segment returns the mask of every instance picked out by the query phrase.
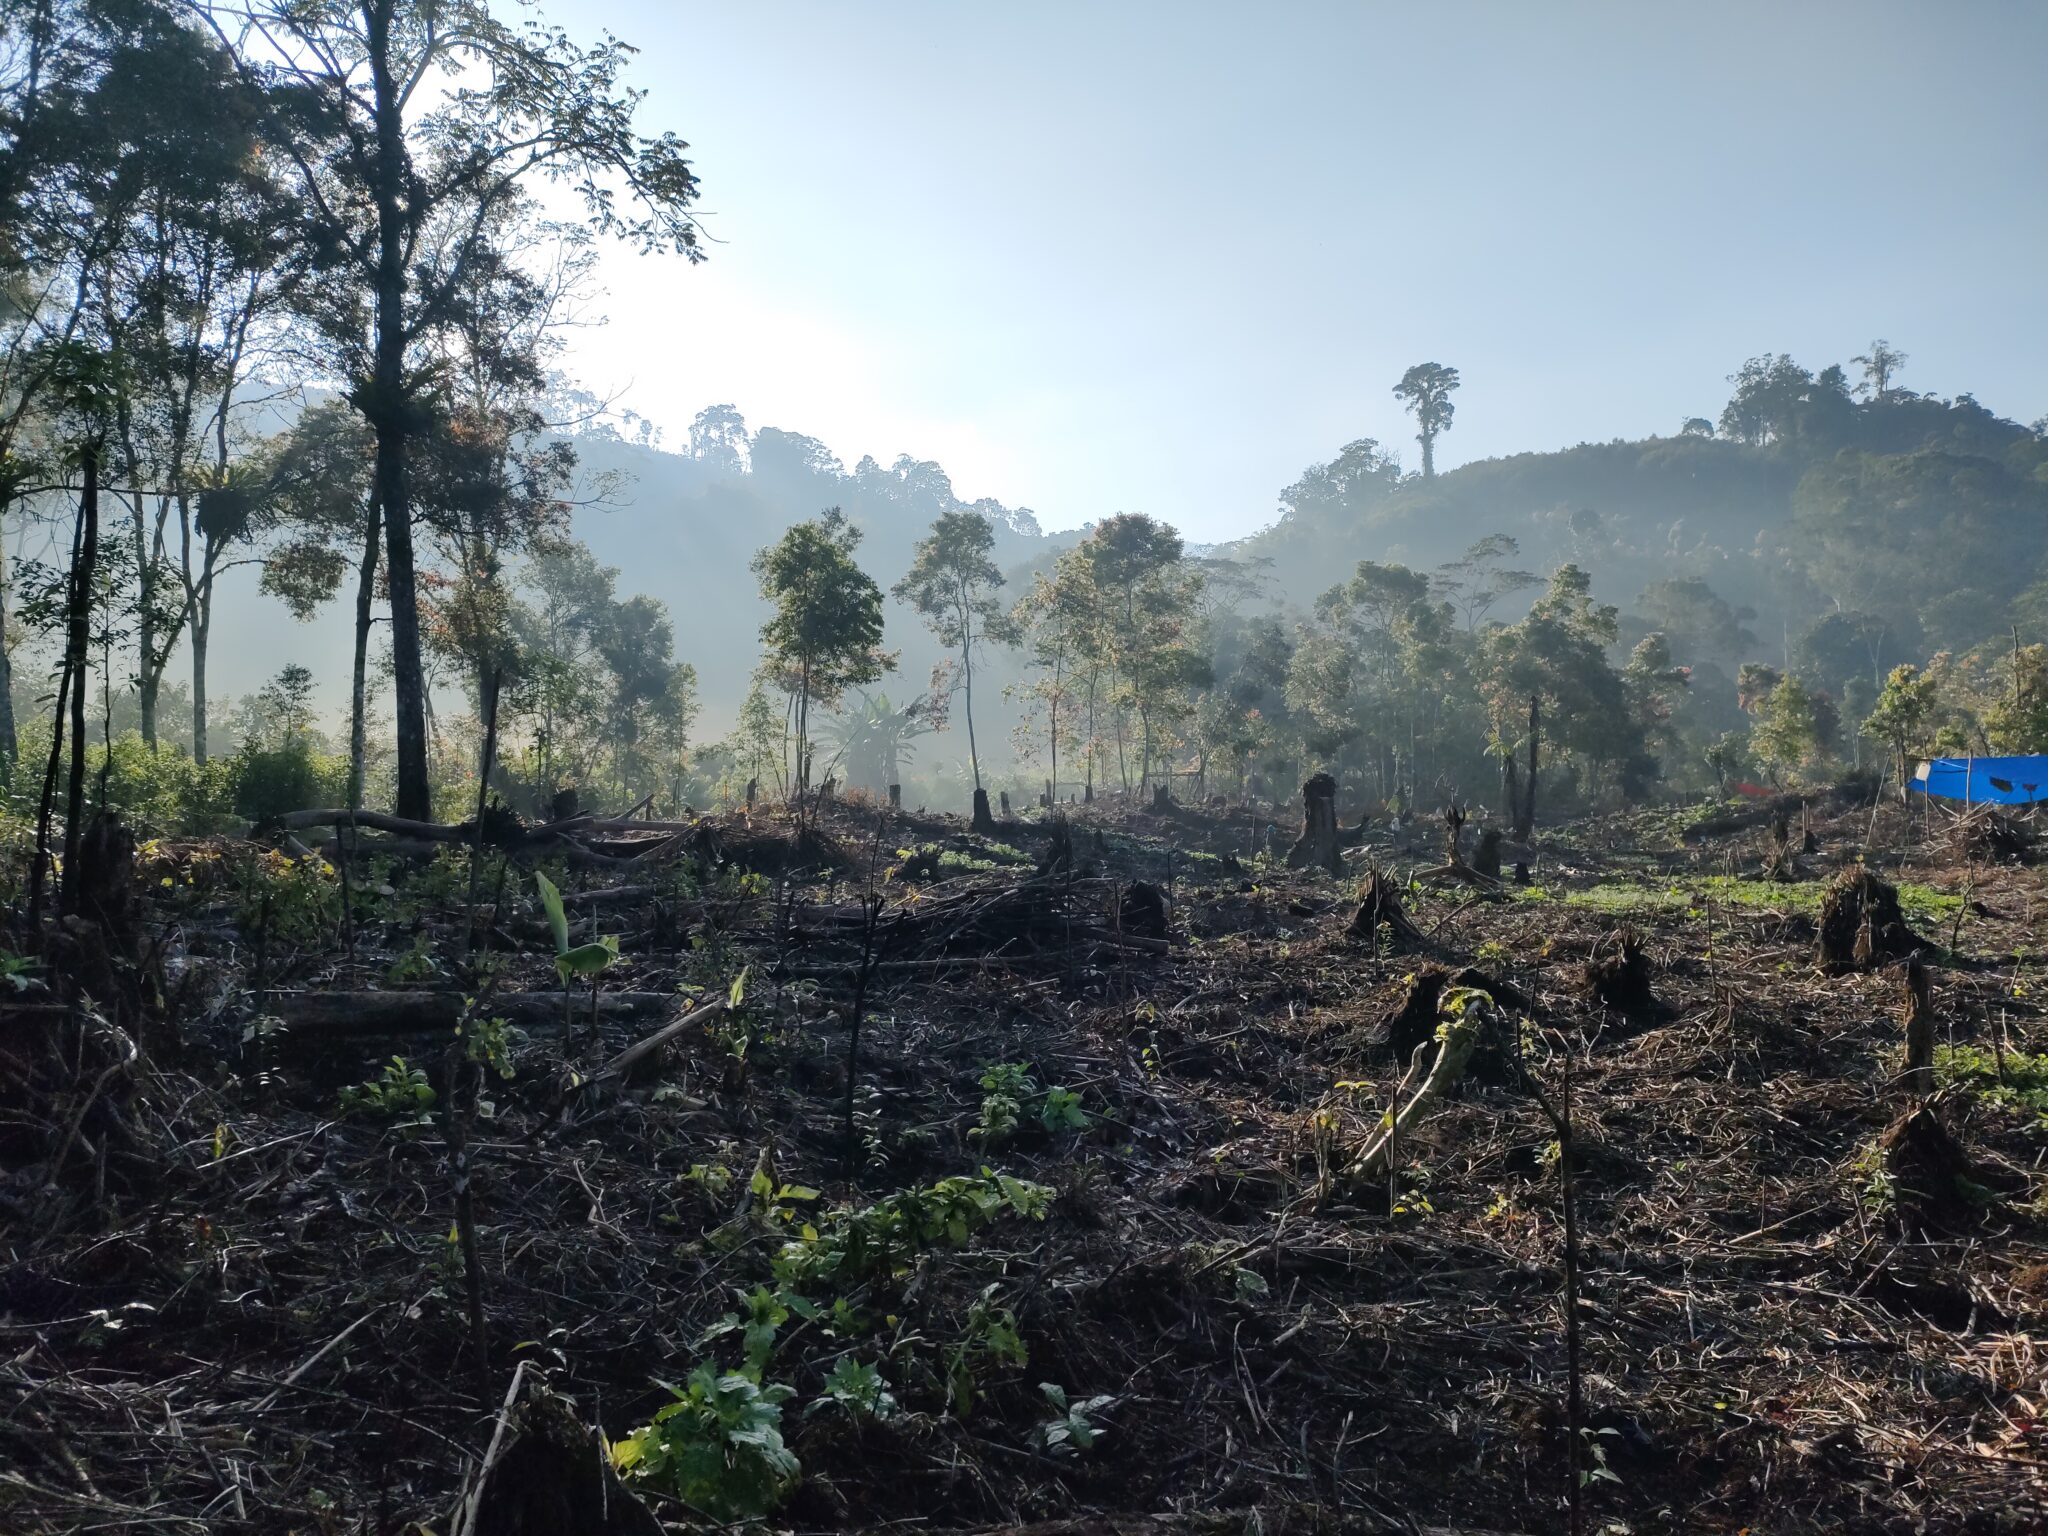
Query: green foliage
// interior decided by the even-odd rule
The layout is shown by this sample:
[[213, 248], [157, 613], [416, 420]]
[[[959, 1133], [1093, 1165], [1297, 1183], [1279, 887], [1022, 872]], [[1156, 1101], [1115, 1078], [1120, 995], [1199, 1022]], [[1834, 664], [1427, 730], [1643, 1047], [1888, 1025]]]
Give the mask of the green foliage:
[[743, 1313], [727, 1313], [705, 1333], [705, 1343], [736, 1332], [741, 1335], [744, 1373], [757, 1380], [761, 1379], [774, 1348], [778, 1333], [792, 1313], [785, 1297], [757, 1285], [753, 1290], [739, 1292]]
[[2009, 1049], [2000, 1060], [1999, 1053], [1970, 1044], [1937, 1046], [1934, 1071], [1940, 1084], [1966, 1087], [1992, 1103], [2033, 1114], [2048, 1123], [2048, 1053], [2033, 1054]]
[[1416, 417], [1425, 480], [1434, 476], [1433, 445], [1437, 435], [1451, 426], [1456, 407], [1450, 396], [1460, 385], [1458, 369], [1433, 362], [1412, 365], [1392, 391]]
[[1091, 1418], [1111, 1407], [1115, 1399], [1108, 1395], [1097, 1395], [1078, 1402], [1071, 1402], [1064, 1388], [1053, 1382], [1040, 1383], [1042, 1393], [1055, 1416], [1040, 1427], [1040, 1437], [1048, 1453], [1058, 1456], [1082, 1454], [1093, 1448], [1103, 1432]]
[[656, 1412], [652, 1422], [610, 1445], [613, 1464], [625, 1477], [665, 1490], [714, 1520], [732, 1521], [761, 1518], [774, 1510], [791, 1491], [802, 1471], [799, 1461], [785, 1445], [781, 1430], [782, 1404], [795, 1394], [782, 1384], [765, 1385], [743, 1373], [719, 1374], [708, 1363], [693, 1370], [682, 1387], [664, 1384], [674, 1400]]
[[572, 948], [569, 944], [566, 914], [560, 891], [544, 872], [535, 870], [535, 881], [555, 945], [555, 968], [565, 986], [572, 978], [588, 976], [594, 980], [620, 960], [619, 938], [615, 935], [608, 935], [586, 944]]
[[1003, 608], [998, 595], [1005, 578], [990, 554], [994, 546], [994, 528], [986, 516], [971, 508], [945, 512], [933, 523], [930, 534], [918, 543], [911, 569], [892, 590], [894, 595], [917, 611], [942, 645], [957, 652], [965, 685], [970, 758], [976, 786], [980, 788], [980, 771], [972, 718], [972, 680], [977, 648], [985, 638], [1013, 644], [1019, 637], [1019, 628]]
[[339, 1110], [344, 1114], [417, 1123], [424, 1119], [438, 1098], [424, 1070], [410, 1065], [403, 1056], [393, 1056], [378, 1077], [359, 1085], [342, 1089], [339, 1098]]
[[[1786, 884], [1728, 876], [1692, 876], [1662, 884], [1609, 880], [1587, 888], [1556, 891], [1537, 885], [1514, 888], [1513, 899], [1529, 902], [1561, 901], [1565, 904], [1614, 916], [1662, 912], [1704, 921], [1709, 907], [1817, 914], [1826, 891], [1822, 883]], [[1902, 882], [1898, 887], [1902, 910], [1912, 922], [1932, 924], [1954, 917], [1964, 898], [1915, 882]]]
[[319, 752], [303, 733], [275, 748], [265, 748], [253, 740], [246, 742], [232, 760], [234, 812], [258, 823], [297, 810], [346, 802], [347, 760]]
[[834, 705], [847, 688], [871, 684], [895, 665], [895, 658], [880, 649], [883, 627], [881, 590], [853, 559], [861, 534], [835, 506], [813, 519], [792, 526], [779, 542], [760, 551], [752, 562], [763, 597], [775, 610], [761, 630], [762, 642], [796, 708], [798, 762], [802, 763], [810, 748], [809, 713], [811, 704]]
[[1866, 733], [1885, 742], [1893, 753], [1901, 787], [1910, 773], [1909, 754], [1923, 743], [1934, 719], [1937, 703], [1935, 678], [1910, 663], [1893, 667], [1873, 708], [1861, 726]]
[[30, 974], [40, 968], [40, 963], [32, 957], [18, 955], [0, 948], [0, 991], [19, 993], [30, 990], [34, 984]]
[[1086, 1129], [1091, 1121], [1082, 1106], [1079, 1094], [1064, 1087], [1055, 1086], [1047, 1089], [1040, 1110], [1041, 1123], [1050, 1131]]
[[340, 882], [332, 865], [317, 857], [301, 858], [268, 849], [253, 857], [237, 908], [237, 922], [245, 937], [254, 942], [266, 932], [270, 942], [309, 944], [326, 941], [334, 932], [341, 918]]
[[1006, 1368], [1023, 1369], [1030, 1357], [1012, 1308], [999, 1304], [1000, 1285], [993, 1283], [983, 1289], [969, 1309], [960, 1336], [947, 1352], [945, 1367], [948, 1408], [963, 1419], [973, 1412], [982, 1371]]
[[858, 1419], [887, 1420], [898, 1416], [899, 1406], [888, 1381], [875, 1365], [859, 1362], [850, 1353], [839, 1357], [821, 1385], [822, 1396], [805, 1409], [807, 1417], [835, 1406]]
[[480, 1017], [469, 1011], [475, 1001], [470, 999], [458, 1028], [466, 1059], [484, 1067], [505, 1081], [516, 1075], [512, 1055], [525, 1038], [523, 1032], [513, 1027], [501, 1016]]
[[1077, 1093], [1059, 1085], [1041, 1090], [1028, 1064], [998, 1062], [986, 1067], [979, 1080], [983, 1093], [979, 1124], [969, 1130], [969, 1137], [987, 1146], [999, 1146], [1015, 1135], [1028, 1108], [1035, 1102], [1037, 1118], [1047, 1131], [1086, 1129], [1090, 1122]]
[[1007, 1215], [1042, 1221], [1055, 1193], [1050, 1187], [985, 1170], [978, 1176], [953, 1176], [921, 1189], [906, 1189], [863, 1208], [834, 1214], [817, 1229], [783, 1245], [774, 1262], [775, 1274], [786, 1290], [813, 1291], [826, 1284], [847, 1287], [897, 1273], [915, 1254], [937, 1245], [962, 1247], [977, 1230]]
[[990, 1146], [999, 1145], [1013, 1136], [1018, 1127], [1025, 1098], [1036, 1092], [1036, 1084], [1029, 1074], [1028, 1066], [1017, 1063], [995, 1063], [983, 1071], [980, 1081], [983, 1091], [980, 1124], [969, 1132], [970, 1136]]

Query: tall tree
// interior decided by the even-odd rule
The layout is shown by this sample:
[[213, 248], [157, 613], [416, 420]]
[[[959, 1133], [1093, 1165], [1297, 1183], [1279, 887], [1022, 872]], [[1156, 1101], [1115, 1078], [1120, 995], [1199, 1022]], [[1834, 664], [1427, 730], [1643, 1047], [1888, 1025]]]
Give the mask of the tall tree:
[[419, 350], [459, 302], [468, 270], [501, 230], [502, 216], [536, 178], [565, 184], [580, 196], [591, 229], [697, 257], [696, 179], [674, 134], [645, 138], [632, 125], [640, 95], [619, 79], [630, 50], [612, 37], [586, 49], [537, 19], [508, 23], [479, 0], [194, 0], [251, 72], [279, 82], [301, 107], [288, 132], [289, 159], [309, 208], [307, 244], [340, 290], [316, 311], [352, 370], [351, 397], [375, 434], [374, 494], [383, 521], [396, 698], [397, 810], [408, 817], [430, 815], [426, 685], [414, 540], [413, 450], [431, 420]]
[[1092, 621], [1086, 633], [1092, 656], [1106, 667], [1111, 684], [1120, 768], [1127, 789], [1126, 726], [1129, 712], [1137, 713], [1140, 736], [1139, 791], [1147, 785], [1156, 753], [1173, 727], [1193, 710], [1192, 689], [1207, 686], [1211, 676], [1207, 657], [1197, 652], [1197, 601], [1204, 575], [1187, 560], [1183, 540], [1172, 527], [1144, 514], [1120, 514], [1104, 520], [1071, 554], [1079, 568], [1075, 573], [1091, 595]]
[[1885, 403], [1891, 398], [1891, 380], [1908, 360], [1907, 355], [1889, 344], [1885, 339], [1880, 338], [1871, 342], [1869, 352], [1852, 357], [1851, 361], [1862, 369], [1865, 382], [1859, 389], [1877, 403]]
[[867, 686], [895, 667], [895, 657], [879, 648], [883, 632], [882, 591], [853, 559], [862, 535], [836, 506], [791, 527], [777, 543], [761, 550], [751, 562], [763, 596], [775, 610], [760, 632], [764, 648], [791, 699], [795, 718], [796, 764], [791, 783], [801, 819], [809, 785], [812, 705], [834, 706], [848, 687]]
[[916, 545], [912, 568], [892, 589], [895, 596], [913, 606], [942, 645], [958, 653], [973, 782], [973, 824], [976, 831], [993, 832], [994, 823], [980, 773], [973, 712], [975, 650], [986, 638], [1013, 644], [1019, 634], [997, 596], [1005, 580], [990, 555], [995, 531], [984, 514], [969, 509], [944, 512], [933, 524], [930, 533]]
[[1392, 392], [1416, 418], [1417, 436], [1422, 452], [1422, 472], [1425, 479], [1434, 477], [1433, 445], [1438, 434], [1450, 428], [1456, 410], [1450, 394], [1461, 386], [1458, 369], [1433, 362], [1411, 365]]

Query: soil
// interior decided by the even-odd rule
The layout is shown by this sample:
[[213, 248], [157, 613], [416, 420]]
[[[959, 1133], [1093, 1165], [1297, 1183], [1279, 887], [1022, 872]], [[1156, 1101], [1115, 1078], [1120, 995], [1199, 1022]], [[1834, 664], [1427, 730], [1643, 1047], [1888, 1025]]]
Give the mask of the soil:
[[[601, 989], [671, 1006], [593, 1011], [583, 979], [566, 1007], [528, 875], [488, 854], [472, 952], [465, 876], [409, 865], [351, 870], [358, 921], [286, 930], [289, 888], [252, 907], [255, 848], [225, 841], [144, 843], [135, 874], [145, 950], [86, 998], [54, 964], [11, 997], [0, 1065], [0, 1529], [446, 1533], [495, 1436], [515, 1373], [613, 1440], [646, 1423], [699, 1363], [738, 1364], [740, 1334], [721, 1330], [787, 1243], [844, 1209], [987, 1168], [1050, 1187], [1049, 1207], [931, 1242], [781, 1326], [764, 1377], [793, 1388], [781, 1427], [803, 1475], [769, 1521], [778, 1530], [1560, 1532], [1576, 1463], [1587, 1531], [2037, 1531], [2048, 1522], [2048, 1224], [2039, 1212], [2048, 1129], [2028, 1102], [1949, 1079], [1919, 1108], [1902, 1087], [1898, 968], [1825, 975], [1816, 962], [1821, 894], [1860, 858], [1904, 893], [1944, 1045], [2043, 1051], [2040, 871], [1928, 831], [1895, 806], [1814, 812], [1818, 847], [1791, 885], [1731, 887], [1768, 856], [1752, 824], [1702, 832], [1697, 813], [1594, 818], [1537, 829], [1526, 891], [1414, 885], [1441, 856], [1439, 828], [1367, 832], [1340, 877], [1279, 867], [1270, 810], [1095, 803], [1040, 875], [1050, 829], [833, 806], [808, 858], [765, 814], [717, 820], [664, 868], [564, 872], [574, 943], [617, 934], [622, 956]], [[1516, 1034], [1402, 1141], [1393, 1182], [1351, 1188], [1342, 1161], [1372, 1136], [1426, 1023], [1413, 999], [1490, 983]], [[457, 1062], [445, 1030], [381, 1037], [293, 1022], [295, 995], [405, 988], [531, 998], [502, 1076]], [[1571, 1116], [1585, 1450], [1570, 1446], [1558, 1141], [1535, 1090]], [[1403, 953], [1351, 936], [1359, 879], [1379, 869], [1431, 952]], [[866, 1418], [829, 1403], [822, 1383], [847, 1355], [885, 1375], [900, 1411]], [[418, 1115], [340, 1107], [399, 1054], [436, 1098]], [[689, 1009], [725, 999], [741, 994], [626, 1078], [602, 1064]], [[989, 1131], [984, 1073], [1024, 1063], [1032, 1085], [1014, 1129]], [[1093, 1444], [1048, 1439], [1046, 1382], [1092, 1408]], [[637, 1484], [654, 1516], [677, 1530], [706, 1523], [674, 1498]], [[1077, 1094], [1085, 1125], [1040, 1112], [1050, 1087]], [[449, 1116], [479, 1078], [489, 1117]], [[1023, 1357], [987, 1341], [1007, 1312]], [[1916, 913], [1911, 891], [1958, 898]]]

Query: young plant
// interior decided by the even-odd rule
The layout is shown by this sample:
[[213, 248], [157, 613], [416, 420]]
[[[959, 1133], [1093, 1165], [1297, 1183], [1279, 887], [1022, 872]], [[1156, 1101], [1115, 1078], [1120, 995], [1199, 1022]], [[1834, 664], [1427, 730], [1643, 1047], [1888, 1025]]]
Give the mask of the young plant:
[[1040, 1110], [1040, 1120], [1048, 1131], [1085, 1130], [1091, 1124], [1088, 1115], [1082, 1107], [1079, 1094], [1062, 1086], [1054, 1086], [1047, 1089]]
[[984, 1069], [980, 1082], [984, 1094], [979, 1125], [969, 1130], [969, 1136], [987, 1146], [1001, 1145], [1014, 1135], [1020, 1123], [1025, 1100], [1035, 1093], [1037, 1086], [1024, 1063], [997, 1062]]
[[1040, 1426], [1040, 1434], [1046, 1450], [1052, 1455], [1072, 1455], [1090, 1450], [1104, 1431], [1089, 1417], [1105, 1410], [1115, 1402], [1110, 1395], [1098, 1395], [1073, 1404], [1062, 1386], [1051, 1382], [1040, 1383], [1041, 1390], [1056, 1416]]
[[1003, 1144], [1016, 1133], [1028, 1106], [1035, 1101], [1036, 1117], [1047, 1132], [1087, 1129], [1090, 1122], [1077, 1093], [1060, 1085], [1041, 1090], [1028, 1064], [1001, 1062], [986, 1067], [979, 1081], [984, 1093], [980, 1123], [969, 1130], [969, 1137], [988, 1147]]
[[977, 1364], [1022, 1368], [1028, 1363], [1029, 1355], [1012, 1309], [998, 1305], [998, 1284], [986, 1286], [969, 1310], [961, 1337], [946, 1355], [946, 1379], [948, 1408], [963, 1420], [971, 1413], [977, 1394]]
[[342, 1114], [363, 1114], [380, 1118], [416, 1123], [424, 1119], [436, 1101], [436, 1093], [423, 1070], [410, 1066], [402, 1056], [393, 1056], [379, 1077], [359, 1085], [342, 1089], [338, 1100]]
[[663, 1489], [709, 1517], [722, 1521], [758, 1519], [776, 1509], [802, 1474], [798, 1458], [786, 1448], [781, 1431], [782, 1405], [794, 1392], [785, 1384], [764, 1385], [742, 1373], [719, 1374], [707, 1363], [693, 1370], [682, 1388], [663, 1383], [675, 1399], [657, 1412], [652, 1422], [609, 1446], [614, 1467], [624, 1476]]
[[897, 1415], [899, 1407], [888, 1382], [875, 1365], [860, 1363], [850, 1355], [842, 1355], [822, 1384], [823, 1395], [806, 1409], [806, 1417], [836, 1406], [855, 1419], [889, 1420]]
[[539, 895], [548, 919], [556, 951], [555, 966], [564, 988], [564, 1041], [570, 1032], [570, 1002], [573, 977], [587, 976], [591, 978], [592, 994], [591, 1022], [593, 1037], [597, 1029], [600, 976], [620, 959], [619, 939], [613, 934], [573, 948], [569, 944], [566, 914], [560, 891], [544, 872], [536, 871], [535, 878]]

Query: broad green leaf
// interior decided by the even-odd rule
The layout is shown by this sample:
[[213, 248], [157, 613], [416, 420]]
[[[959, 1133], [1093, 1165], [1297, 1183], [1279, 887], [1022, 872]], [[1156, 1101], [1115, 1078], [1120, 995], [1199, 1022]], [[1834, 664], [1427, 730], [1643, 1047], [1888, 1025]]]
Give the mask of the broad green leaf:
[[535, 875], [536, 885], [549, 922], [558, 956], [565, 956], [569, 950], [566, 915], [561, 895], [558, 889], [545, 873], [536, 870]]
[[560, 952], [555, 962], [558, 972], [565, 980], [574, 977], [597, 975], [610, 968], [619, 958], [619, 945], [617, 936], [606, 936], [598, 941]]

